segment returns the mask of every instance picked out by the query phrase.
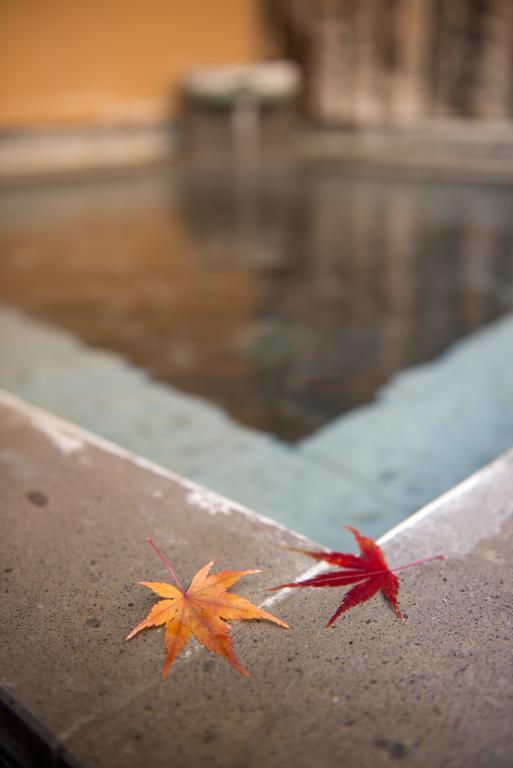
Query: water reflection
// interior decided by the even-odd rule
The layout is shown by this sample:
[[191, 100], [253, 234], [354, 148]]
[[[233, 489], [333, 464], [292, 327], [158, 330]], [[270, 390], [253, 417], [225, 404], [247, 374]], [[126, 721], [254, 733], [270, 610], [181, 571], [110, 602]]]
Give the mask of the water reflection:
[[513, 189], [351, 177], [332, 169], [310, 169], [264, 180], [225, 178], [171, 180], [159, 173], [127, 179], [14, 190], [4, 197], [0, 219], [0, 299], [20, 306], [32, 314], [73, 331], [89, 343], [118, 351], [159, 378], [219, 403], [242, 422], [292, 441], [309, 433], [342, 412], [371, 399], [379, 387], [401, 368], [432, 358], [458, 338], [513, 307]]

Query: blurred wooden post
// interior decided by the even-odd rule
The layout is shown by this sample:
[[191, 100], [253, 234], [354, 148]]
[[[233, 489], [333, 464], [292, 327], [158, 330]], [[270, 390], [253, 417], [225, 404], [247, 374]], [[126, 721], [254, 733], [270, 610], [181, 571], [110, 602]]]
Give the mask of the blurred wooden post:
[[465, 39], [465, 22], [468, 10], [466, 0], [442, 0], [439, 11], [440, 15], [438, 21], [437, 59], [435, 63], [437, 71], [435, 86], [434, 113], [439, 117], [452, 117], [458, 113], [458, 107], [464, 96], [461, 92], [462, 78], [462, 70], [464, 55], [463, 51]]
[[312, 92], [311, 97], [312, 109], [316, 115], [321, 115], [329, 122], [345, 124], [352, 122], [354, 118], [355, 85], [353, 68], [356, 53], [353, 34], [356, 5], [355, 0], [340, 0], [335, 6], [333, 2], [321, 4], [315, 23], [311, 43]]
[[513, 2], [504, 2], [504, 0], [488, 0], [488, 12], [483, 21], [483, 51], [481, 57], [477, 87], [474, 105], [475, 112], [478, 116], [494, 119], [500, 118], [512, 111], [513, 101]]
[[372, 126], [378, 124], [383, 114], [383, 106], [381, 102], [380, 93], [382, 85], [382, 73], [376, 63], [375, 27], [376, 21], [375, 13], [376, 5], [375, 0], [359, 0], [356, 13], [354, 30], [356, 54], [354, 61], [354, 79], [355, 85], [354, 112], [355, 122], [362, 126]]
[[433, 41], [432, 0], [397, 0], [395, 22], [395, 46], [396, 54], [395, 69], [391, 91], [391, 112], [395, 120], [401, 123], [408, 124], [416, 122], [428, 113], [430, 106], [428, 83], [428, 50]]

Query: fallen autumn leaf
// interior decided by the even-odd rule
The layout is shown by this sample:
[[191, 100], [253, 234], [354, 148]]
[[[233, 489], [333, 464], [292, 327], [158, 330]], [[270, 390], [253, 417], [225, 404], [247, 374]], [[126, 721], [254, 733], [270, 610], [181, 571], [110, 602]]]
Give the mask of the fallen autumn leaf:
[[196, 573], [188, 590], [184, 589], [173, 569], [152, 540], [147, 540], [162, 561], [176, 585], [159, 582], [138, 582], [164, 598], [153, 606], [146, 618], [129, 633], [125, 640], [129, 640], [143, 629], [165, 624], [165, 640], [167, 655], [162, 671], [162, 677], [166, 677], [175, 657], [184, 647], [192, 635], [209, 650], [222, 656], [238, 671], [245, 676], [251, 675], [240, 663], [234, 653], [230, 636], [230, 627], [225, 620], [239, 620], [264, 619], [275, 623], [284, 628], [289, 628], [286, 623], [254, 605], [249, 601], [233, 593], [228, 593], [227, 589], [243, 576], [260, 572], [256, 570], [222, 571], [216, 574], [209, 574], [213, 562], [208, 563]]
[[387, 565], [383, 552], [373, 539], [363, 536], [353, 527], [347, 526], [356, 539], [361, 555], [326, 551], [312, 551], [295, 548], [286, 548], [292, 551], [299, 552], [315, 559], [339, 566], [343, 569], [322, 574], [305, 580], [280, 585], [272, 589], [304, 587], [332, 587], [356, 585], [346, 593], [341, 603], [326, 625], [330, 627], [342, 613], [359, 604], [368, 600], [381, 590], [394, 609], [398, 618], [402, 619], [397, 597], [399, 589], [399, 580], [394, 572], [439, 559], [446, 559], [445, 555], [437, 555], [423, 559], [392, 569]]

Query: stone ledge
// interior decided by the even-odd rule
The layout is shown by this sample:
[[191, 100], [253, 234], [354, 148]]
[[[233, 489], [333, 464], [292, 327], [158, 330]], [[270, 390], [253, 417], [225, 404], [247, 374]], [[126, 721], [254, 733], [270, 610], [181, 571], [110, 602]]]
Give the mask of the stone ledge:
[[[292, 766], [388, 766], [403, 758], [408, 766], [509, 766], [513, 759], [510, 734], [513, 723], [510, 643], [513, 531], [513, 453], [507, 454], [382, 538], [391, 563], [444, 551], [452, 559], [404, 573], [400, 601], [407, 620], [401, 625], [380, 599], [349, 612], [330, 632], [322, 628], [339, 597], [332, 590], [282, 592], [277, 597], [272, 610], [292, 625], [291, 633], [263, 623], [233, 628], [237, 651], [254, 676], [244, 680], [218, 658], [192, 646], [177, 662], [169, 679], [161, 684], [162, 638], [158, 629], [124, 645], [122, 638], [152, 603], [135, 581], [159, 576], [159, 564], [143, 541], [150, 533], [162, 545], [186, 580], [206, 561], [215, 557], [218, 567], [261, 567], [264, 572], [241, 584], [240, 593], [261, 604], [266, 597], [261, 588], [303, 575], [309, 561], [279, 549], [278, 544], [298, 542], [298, 536], [186, 480], [4, 394], [0, 398], [0, 505], [3, 535], [0, 544], [3, 633], [0, 639], [0, 701], [25, 729], [17, 756], [22, 765], [95, 766], [216, 766], [220, 768]], [[15, 727], [7, 723], [11, 754], [15, 747]], [[4, 749], [8, 738], [0, 731]]]

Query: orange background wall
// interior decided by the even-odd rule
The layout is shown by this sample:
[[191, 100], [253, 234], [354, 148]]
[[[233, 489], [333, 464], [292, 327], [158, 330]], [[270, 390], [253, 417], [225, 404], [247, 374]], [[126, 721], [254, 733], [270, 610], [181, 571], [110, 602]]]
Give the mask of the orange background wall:
[[142, 122], [169, 115], [176, 100], [176, 84], [183, 73], [196, 67], [253, 61], [257, 56], [256, 0], [0, 0], [0, 129], [132, 121]]

